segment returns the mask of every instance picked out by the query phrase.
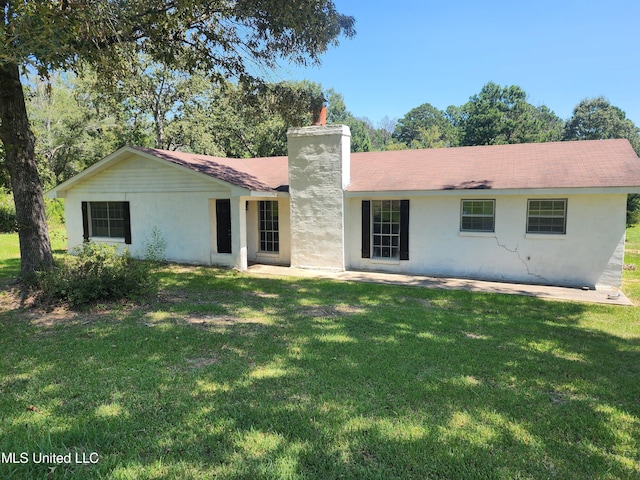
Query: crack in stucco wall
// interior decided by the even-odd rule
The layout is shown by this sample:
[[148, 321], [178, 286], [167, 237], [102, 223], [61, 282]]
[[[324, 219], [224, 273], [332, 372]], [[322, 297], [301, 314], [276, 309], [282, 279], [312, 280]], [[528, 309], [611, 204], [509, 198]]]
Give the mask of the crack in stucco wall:
[[495, 239], [498, 246], [502, 248], [506, 251], [515, 254], [521, 263], [522, 263], [526, 270], [527, 275], [538, 279], [547, 283], [551, 283], [549, 279], [541, 275], [534, 273], [530, 270], [530, 266], [527, 259], [522, 258], [518, 250], [519, 244], [516, 245], [515, 249], [510, 249], [506, 244], [502, 244], [499, 240], [497, 236], [494, 236]]

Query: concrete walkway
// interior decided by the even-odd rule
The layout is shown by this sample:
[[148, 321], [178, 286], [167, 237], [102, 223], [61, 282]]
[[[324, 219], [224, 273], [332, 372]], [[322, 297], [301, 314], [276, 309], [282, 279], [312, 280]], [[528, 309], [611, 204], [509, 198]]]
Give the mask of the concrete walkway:
[[424, 287], [434, 289], [466, 290], [471, 291], [522, 295], [557, 300], [632, 306], [634, 304], [619, 290], [585, 290], [574, 288], [519, 284], [450, 278], [442, 278], [371, 272], [358, 272], [354, 271], [332, 272], [256, 264], [249, 267], [247, 273], [259, 276], [279, 276], [329, 279], [339, 281], [352, 281]]

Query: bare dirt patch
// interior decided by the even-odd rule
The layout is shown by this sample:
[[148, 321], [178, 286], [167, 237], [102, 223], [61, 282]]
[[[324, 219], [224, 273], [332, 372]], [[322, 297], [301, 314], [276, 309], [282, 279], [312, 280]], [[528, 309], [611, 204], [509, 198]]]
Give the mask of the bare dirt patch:
[[35, 325], [50, 327], [63, 322], [77, 321], [78, 314], [63, 306], [53, 305], [49, 305], [40, 303], [35, 295], [31, 294], [24, 295], [19, 286], [8, 286], [0, 289], [0, 313], [12, 311], [14, 316], [25, 320]]
[[260, 298], [272, 299], [276, 299], [280, 298], [280, 295], [271, 293], [259, 292], [252, 292], [252, 295], [256, 296]]
[[186, 359], [187, 364], [193, 369], [200, 368], [218, 363], [219, 359], [214, 356], [210, 357], [204, 357], [192, 358]]
[[306, 316], [314, 318], [331, 317], [343, 317], [352, 315], [361, 314], [366, 312], [366, 308], [355, 306], [340, 305], [333, 307], [319, 306], [313, 307], [314, 306], [300, 308], [297, 313], [302, 316]]
[[180, 318], [187, 323], [194, 326], [209, 327], [211, 326], [216, 327], [226, 327], [235, 324], [267, 324], [266, 320], [259, 318], [247, 318], [224, 315], [207, 315], [189, 314]]
[[422, 305], [425, 309], [430, 309], [435, 308], [435, 306], [430, 300], [426, 299], [415, 299], [418, 303]]
[[0, 290], [0, 312], [33, 307], [37, 303], [35, 295], [29, 294], [24, 295], [21, 289], [18, 285], [4, 285]]
[[113, 318], [113, 312], [117, 311], [120, 315], [126, 315], [139, 306], [122, 302], [104, 303], [88, 309], [78, 310], [73, 310], [65, 304], [43, 302], [34, 294], [29, 294], [23, 297], [21, 290], [18, 286], [11, 286], [0, 289], [0, 313], [11, 312], [13, 318], [27, 322], [37, 327], [52, 328], [61, 325], [87, 325], [108, 317]]

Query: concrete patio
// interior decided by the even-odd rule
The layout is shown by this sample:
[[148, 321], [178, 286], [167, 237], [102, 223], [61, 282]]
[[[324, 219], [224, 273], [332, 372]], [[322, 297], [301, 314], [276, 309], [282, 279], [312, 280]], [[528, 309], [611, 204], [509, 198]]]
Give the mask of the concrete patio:
[[333, 272], [257, 264], [249, 267], [248, 274], [260, 276], [281, 276], [329, 279], [339, 281], [351, 281], [412, 286], [436, 289], [465, 290], [470, 291], [522, 295], [547, 299], [615, 305], [633, 306], [632, 302], [619, 290], [610, 289], [604, 290], [588, 290], [576, 288], [508, 283], [452, 278], [443, 278], [371, 272], [359, 272], [353, 271]]

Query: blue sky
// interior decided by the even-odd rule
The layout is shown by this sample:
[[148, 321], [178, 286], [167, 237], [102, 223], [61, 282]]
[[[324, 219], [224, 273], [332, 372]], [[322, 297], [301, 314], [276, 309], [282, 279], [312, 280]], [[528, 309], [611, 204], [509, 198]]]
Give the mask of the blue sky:
[[369, 117], [376, 125], [383, 117], [400, 118], [411, 109], [426, 102], [444, 110], [449, 105], [461, 105], [490, 81], [503, 85], [517, 85], [527, 92], [530, 104], [547, 106], [563, 119], [570, 118], [573, 108], [586, 97], [605, 96], [612, 104], [621, 108], [636, 125], [640, 127], [640, 0], [584, 0], [488, 1], [452, 0], [438, 1], [422, 0], [334, 0], [338, 11], [355, 17], [357, 34], [354, 39], [342, 39], [338, 47], [332, 47], [323, 57], [321, 67], [283, 69], [279, 79], [307, 79], [321, 84], [325, 89], [332, 88], [343, 95], [348, 109], [357, 117]]

